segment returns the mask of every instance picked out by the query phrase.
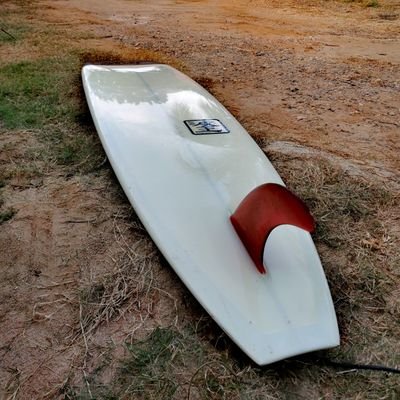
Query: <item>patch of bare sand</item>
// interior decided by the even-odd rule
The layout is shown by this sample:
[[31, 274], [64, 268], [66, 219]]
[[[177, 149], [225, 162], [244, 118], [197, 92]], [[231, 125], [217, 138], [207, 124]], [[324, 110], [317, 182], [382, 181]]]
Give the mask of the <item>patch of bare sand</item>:
[[[75, 357], [80, 357], [80, 348], [68, 346], [72, 340], [71, 333], [77, 322], [77, 308], [79, 304], [79, 283], [82, 272], [87, 268], [93, 258], [88, 251], [97, 254], [106, 252], [101, 247], [101, 238], [92, 239], [89, 234], [91, 227], [89, 223], [73, 223], [74, 217], [86, 219], [99, 214], [98, 203], [99, 197], [96, 191], [89, 193], [85, 192], [79, 181], [66, 182], [61, 179], [48, 178], [39, 188], [30, 188], [13, 193], [12, 199], [7, 203], [18, 212], [12, 222], [3, 224], [1, 231], [2, 261], [0, 292], [2, 296], [0, 316], [2, 316], [1, 335], [5, 339], [2, 344], [1, 366], [8, 371], [8, 386], [12, 385], [26, 398], [35, 398], [45, 393], [63, 382]], [[7, 377], [2, 376], [3, 386]]]
[[[98, 298], [86, 299], [87, 293], [103, 287], [106, 278], [117, 279], [119, 273], [115, 269], [123, 258], [129, 267], [133, 261], [126, 255], [140, 243], [155, 250], [148, 237], [143, 237], [144, 232], [140, 223], [132, 225], [132, 217], [124, 199], [117, 201], [116, 186], [110, 188], [108, 172], [98, 176], [75, 177], [66, 181], [64, 177], [46, 177], [41, 185], [34, 187], [29, 186], [6, 195], [7, 205], [13, 207], [17, 212], [12, 221], [3, 224], [0, 233], [1, 252], [0, 289], [0, 335], [2, 339], [0, 350], [0, 386], [7, 394], [21, 399], [36, 398], [53, 398], [61, 393], [66, 382], [77, 386], [86, 385], [81, 376], [87, 371], [98, 368], [98, 358], [91, 359], [92, 350], [111, 353], [115, 367], [125, 351], [124, 341], [129, 341], [132, 334], [143, 327], [143, 317], [147, 321], [146, 329], [164, 324], [171, 324], [176, 316], [174, 292], [175, 277], [171, 286], [152, 290], [166, 273], [171, 280], [170, 272], [155, 266], [158, 277], [145, 284], [145, 290], [152, 295], [146, 300], [144, 294], [140, 299], [140, 308], [132, 299], [133, 294], [129, 292], [129, 302], [119, 304], [115, 314], [102, 314], [99, 328], [92, 329], [85, 321], [91, 318], [90, 310], [82, 312], [82, 308], [92, 301], [97, 304]], [[129, 278], [123, 275], [121, 279], [140, 280], [143, 275], [132, 270]], [[111, 291], [120, 290], [108, 279]], [[110, 374], [115, 370], [111, 368], [106, 370]], [[106, 322], [110, 316], [110, 325]]]

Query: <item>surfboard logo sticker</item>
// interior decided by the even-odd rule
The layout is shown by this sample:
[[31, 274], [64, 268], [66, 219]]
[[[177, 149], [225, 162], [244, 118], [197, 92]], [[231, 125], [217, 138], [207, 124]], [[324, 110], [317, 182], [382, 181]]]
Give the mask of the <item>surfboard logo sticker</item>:
[[192, 134], [197, 135], [225, 134], [230, 133], [230, 131], [217, 119], [201, 119], [197, 120], [185, 120], [184, 123], [188, 127]]

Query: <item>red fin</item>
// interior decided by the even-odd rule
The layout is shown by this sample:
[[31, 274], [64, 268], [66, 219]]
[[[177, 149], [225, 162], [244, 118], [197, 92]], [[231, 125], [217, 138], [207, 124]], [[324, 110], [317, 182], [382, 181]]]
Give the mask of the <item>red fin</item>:
[[235, 229], [260, 273], [267, 273], [263, 264], [263, 255], [265, 244], [271, 231], [279, 225], [287, 224], [296, 226], [310, 232], [314, 231], [315, 227], [315, 222], [307, 207], [298, 197], [283, 186], [273, 183], [268, 183], [260, 186], [249, 193], [241, 202], [234, 213], [230, 218]]

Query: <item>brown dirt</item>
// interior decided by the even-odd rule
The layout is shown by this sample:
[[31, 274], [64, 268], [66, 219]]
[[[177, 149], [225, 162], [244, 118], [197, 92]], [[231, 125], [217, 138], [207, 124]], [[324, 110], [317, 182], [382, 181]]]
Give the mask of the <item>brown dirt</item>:
[[[400, 59], [398, 35], [396, 31], [400, 25], [397, 20], [389, 22], [378, 17], [382, 11], [368, 10], [354, 14], [342, 13], [336, 7], [303, 9], [277, 6], [266, 1], [249, 2], [155, 2], [150, 6], [145, 2], [128, 3], [114, 0], [104, 6], [95, 1], [59, 1], [56, 6], [63, 7], [63, 20], [76, 21], [82, 10], [99, 18], [104, 36], [114, 45], [115, 40], [128, 47], [144, 47], [180, 61], [188, 74], [206, 83], [209, 88], [239, 119], [252, 134], [272, 140], [288, 140], [331, 152], [364, 165], [367, 169], [377, 167], [389, 173], [397, 173], [399, 166], [397, 137], [400, 127], [398, 66]], [[55, 22], [59, 9], [48, 11]]]
[[[270, 154], [315, 155], [334, 163], [370, 182], [380, 182], [396, 194], [399, 190], [400, 80], [399, 3], [387, 1], [384, 8], [367, 8], [334, 2], [243, 0], [203, 1], [49, 0], [40, 2], [37, 24], [68, 32], [62, 45], [87, 50], [86, 58], [115, 55], [117, 59], [132, 63], [143, 59], [170, 63], [178, 67], [205, 86], [227, 107]], [[5, 206], [18, 210], [15, 217], [0, 227], [1, 278], [0, 283], [0, 396], [3, 389], [4, 398], [62, 398], [59, 392], [67, 382], [80, 384], [94, 357], [102, 352], [111, 351], [117, 359], [123, 352], [121, 344], [144, 317], [148, 319], [143, 335], [154, 326], [174, 324], [176, 316], [187, 311], [184, 306], [186, 293], [154, 249], [151, 258], [156, 276], [148, 304], [128, 306], [93, 334], [87, 347], [79, 335], [82, 319], [81, 291], [88, 282], [101, 281], [101, 276], [113, 274], [116, 258], [126, 256], [126, 249], [141, 239], [151, 249], [151, 242], [130, 210], [108, 168], [90, 176], [66, 176], [59, 170], [45, 172], [38, 182], [29, 171], [14, 176], [4, 192]], [[1, 164], [22, 163], [33, 138], [26, 139], [26, 132], [2, 132]], [[2, 61], [34, 58], [45, 55], [49, 48], [39, 42], [36, 46], [16, 45], [11, 52], [0, 49]], [[32, 159], [32, 168], [42, 168], [41, 163]], [[173, 305], [175, 298], [179, 303], [176, 315]], [[111, 373], [106, 373], [104, 380], [111, 379]], [[400, 217], [394, 215], [392, 226]]]

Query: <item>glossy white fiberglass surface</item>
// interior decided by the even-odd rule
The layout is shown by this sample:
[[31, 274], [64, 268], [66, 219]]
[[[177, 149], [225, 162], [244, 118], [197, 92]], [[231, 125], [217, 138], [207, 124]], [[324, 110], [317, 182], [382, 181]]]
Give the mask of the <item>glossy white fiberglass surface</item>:
[[[247, 133], [228, 111], [206, 91], [183, 74], [166, 65], [143, 65], [139, 66], [85, 66], [82, 75], [87, 99], [98, 133], [115, 172], [126, 194], [154, 241], [183, 281], [210, 314], [239, 346], [259, 364], [265, 364], [300, 353], [335, 346], [339, 341], [336, 319], [326, 279], [310, 235], [297, 228], [282, 226], [274, 230], [267, 244], [264, 257], [268, 270], [267, 276], [259, 274], [230, 224], [229, 217], [243, 198], [254, 188], [265, 182], [283, 183], [272, 165]], [[218, 119], [230, 130], [228, 134], [192, 135], [184, 120]]]

